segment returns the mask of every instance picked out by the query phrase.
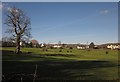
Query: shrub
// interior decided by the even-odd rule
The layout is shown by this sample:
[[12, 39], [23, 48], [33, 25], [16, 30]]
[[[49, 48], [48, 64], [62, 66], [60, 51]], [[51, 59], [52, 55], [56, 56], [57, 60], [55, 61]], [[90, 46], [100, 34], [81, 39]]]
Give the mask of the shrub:
[[60, 47], [60, 49], [63, 49], [63, 47]]
[[69, 49], [73, 49], [71, 46]]
[[110, 52], [106, 51], [106, 55], [107, 54]]
[[59, 50], [59, 52], [62, 52], [62, 50]]
[[54, 49], [51, 45], [50, 49]]

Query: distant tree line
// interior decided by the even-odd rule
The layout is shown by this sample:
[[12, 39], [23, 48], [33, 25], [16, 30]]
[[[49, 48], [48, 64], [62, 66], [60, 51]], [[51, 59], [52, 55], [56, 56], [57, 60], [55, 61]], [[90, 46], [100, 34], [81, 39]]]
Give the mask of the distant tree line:
[[[0, 41], [2, 45], [2, 47], [16, 47], [15, 39], [11, 37], [4, 37], [3, 36], [2, 41]], [[21, 39], [21, 42], [24, 43], [20, 46], [23, 47], [32, 47], [32, 44], [28, 43], [26, 39], [24, 40], [25, 39]]]
[[[60, 46], [59, 49], [65, 49], [63, 48], [74, 49], [78, 47], [76, 46], [80, 46], [85, 48], [83, 49], [88, 49], [86, 48], [84, 47], [88, 46], [90, 46], [87, 48], [92, 49], [104, 49], [102, 48], [107, 49], [106, 45], [102, 45], [96, 46], [92, 41], [91, 43], [87, 45], [77, 44], [64, 44], [66, 43], [61, 44], [60, 42], [57, 44], [48, 44], [42, 43], [44, 44], [39, 44], [37, 40], [31, 40], [30, 42], [30, 40], [26, 38], [22, 38], [20, 43], [23, 43], [19, 46], [21, 47], [36, 48], [43, 48], [43, 51], [47, 51], [47, 49], [53, 49], [58, 48], [53, 46], [56, 45]], [[2, 47], [16, 47], [16, 45], [15, 40], [11, 37], [4, 37], [3, 36], [2, 41], [0, 41], [2, 43]]]

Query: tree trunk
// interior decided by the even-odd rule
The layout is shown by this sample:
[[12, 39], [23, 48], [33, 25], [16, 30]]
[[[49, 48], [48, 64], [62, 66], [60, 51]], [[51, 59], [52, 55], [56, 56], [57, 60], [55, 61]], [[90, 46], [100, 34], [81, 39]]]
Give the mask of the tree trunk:
[[17, 35], [16, 40], [16, 48], [15, 53], [18, 54], [20, 53], [20, 35]]

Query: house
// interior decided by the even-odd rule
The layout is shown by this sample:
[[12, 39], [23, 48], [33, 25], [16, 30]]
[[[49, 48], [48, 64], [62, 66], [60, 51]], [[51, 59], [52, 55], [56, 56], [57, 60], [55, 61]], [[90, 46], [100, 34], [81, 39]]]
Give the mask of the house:
[[120, 49], [120, 43], [106, 43], [108, 44], [103, 44], [102, 43], [101, 48], [111, 49], [112, 50], [116, 49]]
[[108, 49], [113, 49], [111, 50], [116, 49], [120, 49], [120, 45], [112, 44], [108, 45], [107, 46]]
[[61, 48], [63, 46], [55, 45], [51, 47], [55, 48]]
[[21, 47], [25, 47], [26, 46], [26, 42], [24, 41], [20, 41], [20, 45]]
[[35, 47], [39, 47], [39, 44], [37, 40], [33, 39], [32, 41], [31, 39], [32, 46]]
[[77, 46], [77, 49], [85, 49], [85, 47], [79, 46]]
[[78, 44], [77, 49], [86, 49], [90, 47], [87, 45], [79, 45]]
[[40, 46], [41, 48], [45, 46], [46, 45], [42, 44]]

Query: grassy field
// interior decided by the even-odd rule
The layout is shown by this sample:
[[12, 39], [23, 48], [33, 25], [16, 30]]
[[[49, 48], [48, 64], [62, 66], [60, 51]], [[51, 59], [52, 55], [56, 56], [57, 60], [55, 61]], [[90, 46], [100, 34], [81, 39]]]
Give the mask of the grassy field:
[[13, 80], [20, 80], [21, 76], [24, 80], [28, 79], [31, 80], [33, 79], [33, 75], [35, 70], [35, 66], [37, 65], [37, 75], [36, 80], [114, 80], [118, 79], [118, 51], [116, 50], [102, 50], [98, 49], [94, 50], [86, 50], [68, 49], [48, 49], [48, 51], [44, 51], [40, 48], [21, 48], [22, 53], [18, 55], [14, 54], [13, 52], [15, 48], [10, 48], [6, 47], [1, 49], [3, 52], [2, 56], [3, 64], [3, 72], [4, 78], [2, 79]]

